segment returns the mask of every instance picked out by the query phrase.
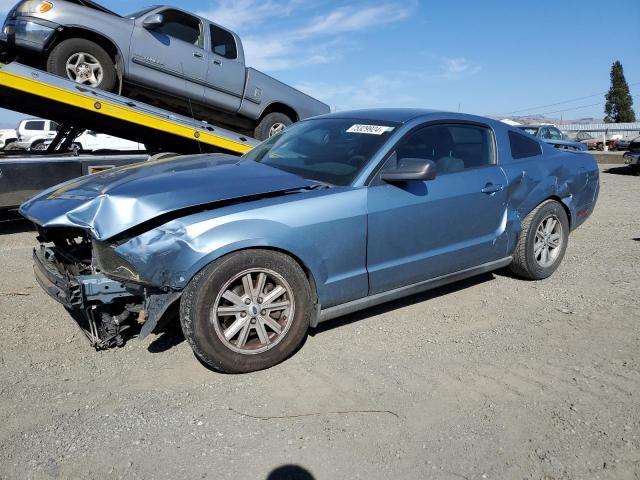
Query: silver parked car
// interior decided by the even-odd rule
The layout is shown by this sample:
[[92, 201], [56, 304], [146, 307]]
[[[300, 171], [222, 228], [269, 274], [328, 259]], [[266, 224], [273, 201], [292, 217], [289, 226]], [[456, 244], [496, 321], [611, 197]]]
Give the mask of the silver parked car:
[[327, 105], [253, 68], [246, 68], [242, 41], [236, 34], [210, 21], [174, 7], [155, 6], [122, 17], [89, 0], [57, 0], [51, 1], [21, 1], [8, 14], [0, 41], [9, 60], [17, 57], [21, 62], [68, 78], [82, 84], [111, 91], [121, 90], [125, 94], [222, 125], [245, 131], [259, 139], [264, 139], [280, 131], [294, 122], [331, 111]]

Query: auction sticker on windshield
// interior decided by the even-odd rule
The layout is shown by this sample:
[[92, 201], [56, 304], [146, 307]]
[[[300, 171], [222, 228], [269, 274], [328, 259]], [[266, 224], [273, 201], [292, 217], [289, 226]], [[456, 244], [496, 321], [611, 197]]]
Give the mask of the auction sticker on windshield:
[[381, 135], [384, 133], [393, 131], [395, 127], [383, 126], [372, 125], [360, 124], [355, 124], [345, 131], [348, 133], [359, 133], [366, 134]]

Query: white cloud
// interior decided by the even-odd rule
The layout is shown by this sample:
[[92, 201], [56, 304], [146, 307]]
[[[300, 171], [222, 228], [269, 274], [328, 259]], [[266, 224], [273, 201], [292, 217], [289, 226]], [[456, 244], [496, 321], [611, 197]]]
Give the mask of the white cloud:
[[[253, 34], [242, 36], [248, 65], [269, 71], [284, 70], [314, 64], [332, 63], [340, 59], [347, 49], [352, 49], [356, 41], [352, 38], [347, 41], [339, 36], [365, 31], [400, 21], [408, 17], [418, 4], [413, 0], [408, 2], [390, 2], [369, 4], [365, 3], [342, 6], [316, 16], [299, 27], [290, 29], [281, 29], [276, 33], [267, 32], [260, 35]], [[268, 18], [278, 18], [284, 13], [282, 8], [271, 8], [272, 0], [261, 3], [257, 0], [237, 0], [244, 5], [240, 10], [253, 10], [249, 12], [234, 14], [238, 4], [232, 4], [231, 0], [223, 0], [217, 8], [203, 15], [228, 27], [234, 23], [243, 29], [252, 23], [257, 24], [263, 22]], [[303, 5], [301, 0], [290, 0], [285, 3], [284, 14], [289, 15], [310, 9], [308, 4]], [[308, 19], [309, 12], [304, 12]], [[222, 20], [227, 18], [227, 24]], [[264, 16], [260, 13], [264, 10]]]
[[317, 16], [305, 26], [289, 33], [289, 38], [301, 39], [315, 36], [332, 35], [361, 31], [373, 27], [397, 22], [408, 17], [415, 6], [411, 1], [407, 4], [395, 3], [385, 3], [363, 7], [354, 5], [338, 8], [325, 15]]
[[332, 84], [311, 82], [295, 85], [300, 90], [326, 102], [335, 110], [348, 110], [361, 108], [382, 107], [418, 107], [418, 99], [409, 93], [411, 85], [411, 80], [408, 75], [394, 75], [393, 76], [373, 75], [366, 78], [357, 84], [349, 85]]
[[261, 24], [274, 17], [281, 17], [290, 15], [297, 6], [301, 4], [301, 0], [284, 0], [280, 1], [270, 0], [220, 0], [217, 5], [209, 9], [198, 12], [199, 15], [225, 27], [234, 30], [246, 29]]
[[469, 61], [465, 57], [449, 58], [444, 57], [441, 59], [442, 65], [442, 77], [451, 80], [456, 80], [466, 76], [472, 75], [477, 73], [481, 70], [480, 66]]

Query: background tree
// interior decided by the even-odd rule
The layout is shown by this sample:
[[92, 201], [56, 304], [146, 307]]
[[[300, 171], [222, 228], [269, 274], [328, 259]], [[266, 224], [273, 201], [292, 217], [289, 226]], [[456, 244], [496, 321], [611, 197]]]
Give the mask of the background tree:
[[606, 101], [605, 106], [605, 110], [606, 116], [603, 120], [608, 123], [631, 122], [635, 122], [636, 118], [635, 113], [632, 107], [633, 101], [628, 85], [624, 76], [623, 67], [619, 61], [615, 61], [612, 66], [610, 75], [611, 81], [611, 86], [608, 92], [605, 96]]

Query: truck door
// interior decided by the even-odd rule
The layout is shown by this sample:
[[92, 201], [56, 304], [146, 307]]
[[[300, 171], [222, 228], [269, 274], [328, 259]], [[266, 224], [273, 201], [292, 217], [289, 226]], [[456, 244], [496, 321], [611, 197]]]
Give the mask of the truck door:
[[136, 20], [132, 36], [130, 50], [131, 63], [129, 76], [132, 82], [145, 86], [172, 93], [182, 98], [186, 97], [202, 103], [207, 71], [207, 53], [205, 49], [205, 36], [202, 22], [198, 18], [181, 11], [170, 9], [159, 9], [141, 17]]
[[237, 40], [232, 33], [214, 24], [209, 24], [209, 34], [211, 38], [211, 51], [209, 55], [209, 62], [205, 92], [205, 102], [231, 112], [237, 111], [240, 107], [244, 90], [246, 70], [244, 62], [238, 54]]

